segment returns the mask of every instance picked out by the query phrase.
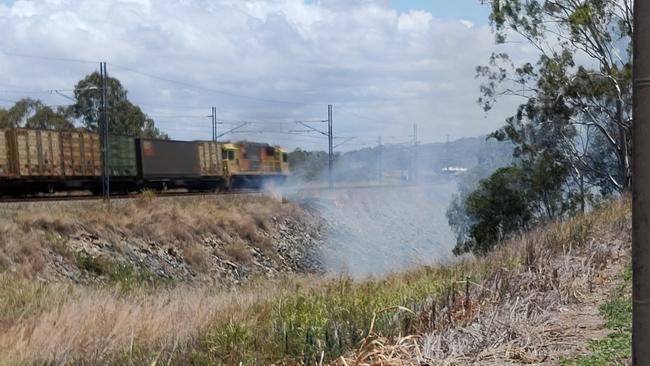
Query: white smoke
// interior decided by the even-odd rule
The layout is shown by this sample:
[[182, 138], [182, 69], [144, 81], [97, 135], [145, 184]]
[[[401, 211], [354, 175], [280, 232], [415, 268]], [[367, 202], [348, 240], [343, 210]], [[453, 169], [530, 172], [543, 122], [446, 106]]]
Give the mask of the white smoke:
[[328, 227], [321, 253], [321, 259], [329, 273], [349, 275], [354, 278], [362, 278], [372, 276], [380, 276], [418, 265], [444, 262], [453, 258], [454, 237], [448, 225], [445, 214], [453, 193], [456, 189], [456, 183], [452, 181], [416, 186], [397, 186], [374, 188], [335, 190], [331, 192], [324, 191], [303, 193], [301, 200], [306, 206], [317, 211], [326, 222]]

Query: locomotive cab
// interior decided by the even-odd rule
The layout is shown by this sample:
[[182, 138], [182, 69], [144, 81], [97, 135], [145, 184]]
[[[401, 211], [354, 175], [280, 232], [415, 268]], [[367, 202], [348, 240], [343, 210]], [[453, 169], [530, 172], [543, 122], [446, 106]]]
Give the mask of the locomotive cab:
[[222, 154], [224, 170], [224, 174], [230, 183], [230, 188], [255, 188], [257, 189], [269, 184], [282, 184], [289, 172], [288, 161], [288, 157], [285, 151], [278, 147], [263, 143], [245, 142], [239, 142], [237, 143], [224, 143], [222, 146]]
[[284, 175], [288, 175], [289, 173], [288, 153], [283, 149], [278, 147], [274, 148], [278, 151], [278, 157], [280, 164], [280, 174]]
[[224, 174], [225, 177], [229, 177], [235, 174], [239, 174], [239, 160], [237, 156], [237, 152], [238, 148], [233, 144], [227, 143], [222, 145], [222, 155]]

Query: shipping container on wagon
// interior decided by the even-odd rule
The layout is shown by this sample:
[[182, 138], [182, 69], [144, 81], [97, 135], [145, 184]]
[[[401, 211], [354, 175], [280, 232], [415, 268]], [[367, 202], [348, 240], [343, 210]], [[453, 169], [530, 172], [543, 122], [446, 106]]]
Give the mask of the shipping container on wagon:
[[108, 144], [108, 162], [110, 175], [114, 177], [132, 177], [137, 176], [138, 170], [135, 138], [132, 137], [109, 135]]
[[13, 170], [19, 177], [58, 177], [63, 175], [63, 171], [61, 151], [61, 142], [59, 132], [45, 130], [21, 129], [12, 129], [7, 132], [7, 136], [10, 160], [13, 166]]
[[11, 165], [10, 156], [10, 151], [7, 142], [8, 142], [7, 137], [8, 130], [4, 129], [0, 129], [0, 177], [8, 177], [13, 175], [13, 170]]
[[197, 145], [195, 142], [165, 140], [137, 139], [137, 154], [138, 166], [141, 177], [146, 179], [187, 178], [197, 178], [201, 176], [201, 170]]
[[200, 167], [202, 176], [223, 176], [223, 165], [221, 144], [211, 141], [198, 141], [196, 142], [198, 150]]
[[79, 132], [60, 132], [61, 146], [61, 152], [63, 164], [63, 172], [66, 177], [95, 177], [101, 175], [101, 144], [99, 135], [95, 133]]

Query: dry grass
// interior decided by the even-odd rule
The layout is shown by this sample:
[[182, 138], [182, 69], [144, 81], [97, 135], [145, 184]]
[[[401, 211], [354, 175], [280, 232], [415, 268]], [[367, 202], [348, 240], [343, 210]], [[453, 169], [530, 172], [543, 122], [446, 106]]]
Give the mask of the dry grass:
[[224, 247], [224, 251], [229, 257], [237, 262], [246, 264], [250, 264], [253, 260], [253, 256], [249, 247], [240, 241], [236, 241], [228, 243]]
[[286, 295], [291, 289], [305, 285], [298, 281], [287, 281], [287, 288], [277, 285], [271, 287], [259, 285], [237, 292], [216, 292], [207, 287], [198, 289], [182, 288], [159, 291], [153, 296], [145, 290], [135, 291], [126, 297], [112, 289], [93, 289], [62, 285], [42, 285], [1, 276], [0, 281], [0, 290], [3, 294], [0, 304], [0, 314], [3, 320], [0, 324], [0, 358], [3, 364], [21, 364], [28, 363], [63, 364], [74, 363], [95, 364], [111, 363], [121, 357], [137, 359], [142, 358], [141, 350], [169, 350], [173, 352], [188, 353], [187, 347], [199, 340], [199, 336], [215, 323], [227, 319], [239, 321], [243, 310], [269, 298]]
[[[110, 288], [87, 288], [73, 285], [45, 284], [6, 275], [0, 277], [0, 359], [7, 364], [151, 364], [154, 360], [166, 364], [261, 364], [334, 363], [342, 365], [410, 365], [425, 361], [431, 364], [472, 364], [487, 356], [520, 362], [538, 361], [557, 349], [539, 346], [537, 335], [547, 321], [547, 311], [560, 304], [579, 304], [587, 294], [586, 289], [597, 286], [599, 274], [626, 244], [629, 230], [629, 201], [620, 201], [586, 216], [552, 224], [511, 241], [484, 258], [469, 258], [449, 266], [428, 267], [378, 280], [355, 283], [347, 279], [331, 280], [291, 276], [272, 281], [264, 280], [231, 291], [217, 290], [209, 286], [189, 288], [136, 289], [126, 294]], [[176, 221], [193, 220], [192, 216], [178, 209]], [[231, 219], [212, 211], [223, 220]]]
[[[511, 240], [484, 258], [474, 261], [475, 265], [484, 267], [489, 275], [477, 283], [462, 277], [463, 273], [456, 274], [458, 287], [465, 290], [455, 297], [447, 295], [419, 310], [420, 325], [414, 332], [417, 336], [382, 339], [369, 351], [361, 349], [340, 363], [347, 365], [403, 365], [536, 364], [545, 362], [558, 363], [562, 357], [583, 351], [589, 337], [585, 332], [590, 324], [578, 324], [582, 320], [569, 318], [558, 320], [558, 313], [574, 306], [579, 315], [585, 303], [606, 298], [607, 281], [611, 282], [629, 260], [630, 238], [630, 200], [622, 200], [590, 214], [551, 224]], [[520, 265], [508, 264], [511, 260]]]
[[230, 197], [190, 199], [164, 199], [145, 193], [141, 198], [125, 202], [115, 202], [110, 210], [98, 203], [81, 203], [15, 206], [0, 207], [0, 272], [7, 271], [26, 278], [38, 278], [52, 279], [53, 254], [60, 256], [64, 262], [73, 263], [74, 257], [66, 244], [70, 238], [97, 238], [107, 243], [118, 253], [124, 251], [126, 244], [140, 243], [146, 249], [148, 244], [158, 247], [172, 246], [180, 251], [187, 262], [197, 270], [205, 269], [209, 252], [206, 246], [206, 238], [226, 246], [225, 251], [233, 258], [250, 262], [250, 248], [258, 246], [270, 255], [268, 237], [273, 234], [275, 218], [314, 223], [318, 220], [294, 204], [263, 197]]
[[185, 246], [182, 250], [184, 259], [197, 270], [200, 271], [204, 271], [208, 269], [209, 263], [207, 258], [209, 254], [206, 251], [204, 247], [195, 244]]

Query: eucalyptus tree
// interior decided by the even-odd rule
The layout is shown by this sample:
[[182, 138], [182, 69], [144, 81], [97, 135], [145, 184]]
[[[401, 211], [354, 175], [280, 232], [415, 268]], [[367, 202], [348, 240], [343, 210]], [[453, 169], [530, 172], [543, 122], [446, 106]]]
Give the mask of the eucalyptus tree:
[[477, 66], [477, 73], [483, 80], [479, 102], [488, 111], [500, 96], [508, 95], [522, 97], [524, 101], [513, 116], [507, 119], [505, 126], [493, 134], [495, 138], [512, 140], [517, 146], [514, 154], [522, 159], [535, 160], [543, 150], [559, 152], [570, 168], [570, 176], [582, 196], [584, 206], [585, 184], [595, 185], [603, 192], [624, 191], [630, 188], [631, 177], [632, 77], [632, 63], [633, 0], [485, 0], [491, 7], [490, 23], [498, 44], [515, 40], [522, 41], [537, 52], [537, 61], [515, 64], [505, 52], [491, 55], [488, 66]]
[[[118, 79], [111, 77], [107, 77], [107, 109], [111, 134], [156, 138], [167, 138], [166, 134], [162, 133], [155, 125], [154, 121], [142, 111], [140, 107], [129, 101], [126, 90]], [[75, 117], [80, 119], [86, 129], [90, 131], [99, 131], [101, 90], [101, 78], [98, 71], [88, 75], [76, 84], [74, 90], [75, 103], [72, 107]]]
[[42, 101], [29, 98], [23, 98], [15, 103], [13, 106], [7, 109], [0, 109], [0, 128], [8, 128], [21, 127], [42, 129], [63, 130], [70, 130], [74, 128], [72, 114], [69, 108], [62, 106], [53, 107], [44, 104]]

